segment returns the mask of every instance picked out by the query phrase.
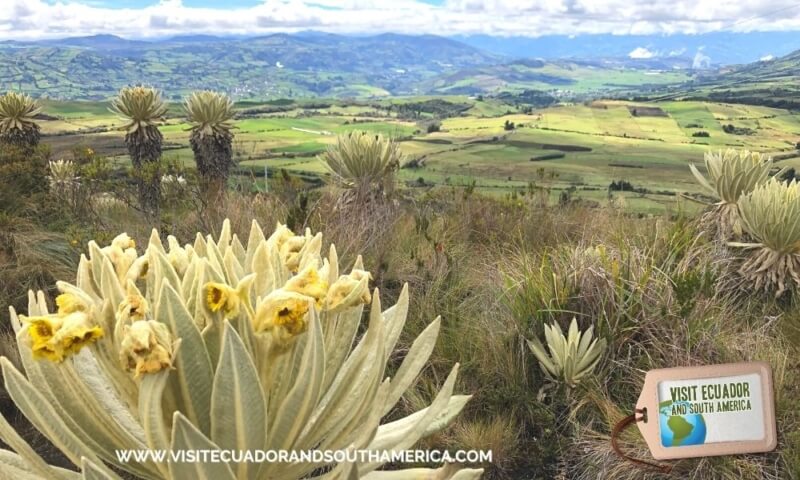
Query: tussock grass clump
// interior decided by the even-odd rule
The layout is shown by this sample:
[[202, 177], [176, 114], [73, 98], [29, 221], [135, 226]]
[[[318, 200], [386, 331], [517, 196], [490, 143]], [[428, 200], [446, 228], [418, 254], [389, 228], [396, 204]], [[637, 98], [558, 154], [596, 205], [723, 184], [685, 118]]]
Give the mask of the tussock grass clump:
[[592, 247], [563, 247], [534, 254], [520, 250], [508, 257], [502, 268], [507, 280], [508, 300], [521, 318], [536, 319], [531, 325], [533, 331], [541, 332], [541, 320], [560, 320], [565, 327], [572, 316], [576, 316], [580, 326], [585, 329], [594, 324], [601, 336], [613, 336], [612, 343], [622, 343], [646, 322], [653, 320], [652, 313], [662, 308], [670, 308], [673, 303], [669, 277], [660, 269], [647, 251], [631, 245], [612, 246], [602, 244]]
[[492, 451], [492, 463], [481, 466], [485, 468], [490, 468], [500, 473], [508, 473], [512, 470], [515, 463], [519, 461], [520, 444], [523, 440], [523, 430], [517, 422], [515, 417], [505, 415], [482, 419], [468, 420], [456, 423], [450, 431], [447, 443], [457, 449]]
[[[0, 280], [0, 300], [5, 305], [11, 305], [19, 308], [27, 304], [28, 290], [38, 290], [53, 291], [56, 279], [71, 275], [77, 263], [77, 255], [63, 236], [40, 228], [28, 221], [6, 217], [0, 213]], [[2, 311], [0, 317], [3, 321], [0, 327], [9, 330], [7, 311]]]

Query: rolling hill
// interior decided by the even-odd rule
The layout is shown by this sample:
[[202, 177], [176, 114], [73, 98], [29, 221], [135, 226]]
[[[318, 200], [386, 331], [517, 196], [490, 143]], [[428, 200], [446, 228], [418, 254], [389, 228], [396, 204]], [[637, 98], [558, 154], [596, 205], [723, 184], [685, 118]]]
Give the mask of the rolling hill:
[[800, 49], [785, 56], [775, 59], [721, 69], [713, 74], [703, 75], [674, 92], [659, 98], [677, 98], [704, 99], [722, 102], [769, 106], [779, 108], [800, 109], [800, 58]]
[[486, 67], [475, 67], [436, 77], [424, 85], [426, 90], [442, 94], [473, 94], [522, 91], [534, 89], [551, 92], [557, 95], [578, 96], [592, 94], [607, 94], [617, 92], [635, 91], [640, 93], [669, 84], [679, 84], [690, 79], [690, 72], [685, 69], [669, 69], [658, 63], [642, 63], [633, 67], [623, 61], [601, 60], [595, 61], [523, 59]]
[[448, 94], [478, 94], [511, 91], [541, 90], [567, 95], [626, 90], [687, 80], [687, 71], [657, 59], [637, 61], [627, 59], [584, 61], [514, 59], [477, 48], [455, 40], [431, 35], [415, 36], [392, 34], [363, 37], [343, 36], [320, 32], [304, 32], [297, 34], [280, 34], [251, 38], [226, 38], [203, 35], [179, 37], [153, 41], [130, 40], [110, 35], [102, 35], [35, 42], [0, 42], [0, 89], [17, 89], [36, 95], [65, 100], [99, 100], [108, 98], [125, 85], [141, 83], [155, 86], [165, 91], [170, 99], [178, 99], [194, 89], [213, 89], [228, 92], [240, 100], [301, 97], [377, 97], [391, 95]]
[[244, 39], [228, 39], [204, 36], [180, 38], [150, 42], [128, 40], [109, 35], [103, 35], [36, 42], [3, 42], [0, 46], [0, 89], [12, 88], [60, 99], [103, 99], [113, 94], [122, 86], [137, 83], [151, 84], [177, 97], [192, 89], [205, 88], [224, 90], [244, 99], [302, 96], [378, 96], [393, 93], [415, 93], [418, 83], [449, 71], [498, 63], [500, 57], [450, 39], [433, 36], [406, 36], [390, 34], [368, 37], [348, 37], [329, 34], [312, 34], [298, 35], [277, 34], [269, 36]]

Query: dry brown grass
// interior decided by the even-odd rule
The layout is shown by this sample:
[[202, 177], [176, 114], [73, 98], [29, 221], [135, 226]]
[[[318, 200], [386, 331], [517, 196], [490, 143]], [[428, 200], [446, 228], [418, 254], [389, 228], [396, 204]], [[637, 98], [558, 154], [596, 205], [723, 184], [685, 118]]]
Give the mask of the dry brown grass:
[[[436, 316], [442, 316], [442, 328], [431, 361], [393, 415], [426, 407], [454, 362], [462, 364], [457, 391], [474, 397], [451, 428], [423, 442], [426, 447], [493, 449], [496, 461], [487, 467], [487, 479], [552, 478], [585, 479], [653, 479], [658, 478], [721, 479], [792, 478], [800, 473], [800, 382], [796, 373], [800, 365], [800, 323], [796, 304], [743, 295], [737, 280], [734, 256], [692, 222], [662, 218], [634, 218], [615, 210], [578, 207], [534, 208], [453, 190], [434, 192], [422, 198], [399, 198], [369, 205], [343, 204], [324, 192], [297, 200], [299, 182], [291, 182], [293, 194], [256, 195], [229, 192], [224, 205], [205, 213], [183, 204], [165, 213], [159, 229], [189, 243], [197, 231], [216, 231], [223, 216], [231, 219], [233, 231], [246, 240], [253, 217], [266, 229], [290, 218], [298, 231], [306, 226], [324, 233], [326, 242], [334, 242], [345, 267], [361, 253], [386, 304], [393, 303], [404, 283], [410, 284], [411, 300], [408, 322], [391, 363], [396, 369], [415, 335]], [[753, 360], [768, 360], [774, 369], [780, 444], [775, 454], [677, 461], [673, 476], [644, 472], [617, 458], [610, 449], [608, 432], [634, 405], [646, 370], [674, 366]], [[524, 340], [540, 333], [543, 320], [567, 321], [576, 315], [583, 328], [592, 324], [611, 345], [593, 380], [568, 393], [544, 379]], [[104, 205], [103, 223], [86, 231], [92, 238], [126, 231], [143, 245], [154, 225], [122, 203]], [[57, 248], [43, 249], [16, 239], [14, 261], [40, 266], [24, 272], [14, 288], [51, 283], [50, 277], [39, 276], [55, 255], [74, 260], [77, 251], [63, 257]], [[630, 452], [647, 458], [647, 451], [634, 427], [622, 437]], [[54, 272], [59, 278], [72, 279], [75, 267], [67, 266]], [[702, 286], [706, 274], [713, 279], [712, 289]]]
[[492, 463], [480, 466], [488, 468], [500, 475], [507, 474], [518, 460], [519, 448], [522, 437], [522, 429], [513, 416], [499, 416], [460, 422], [451, 430], [447, 444], [453, 449], [492, 451]]

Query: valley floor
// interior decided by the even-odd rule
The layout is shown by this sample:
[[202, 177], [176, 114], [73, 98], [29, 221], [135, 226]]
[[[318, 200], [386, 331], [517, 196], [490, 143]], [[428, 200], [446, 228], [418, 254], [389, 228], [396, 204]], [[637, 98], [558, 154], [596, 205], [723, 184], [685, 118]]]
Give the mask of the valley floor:
[[[526, 114], [493, 99], [442, 97], [443, 101], [466, 102], [471, 107], [461, 116], [442, 119], [440, 132], [424, 133], [426, 123], [433, 119], [423, 112], [415, 122], [369, 104], [336, 104], [292, 108], [276, 113], [250, 114], [236, 121], [234, 149], [242, 171], [263, 178], [282, 169], [308, 177], [324, 177], [326, 171], [315, 156], [336, 140], [336, 135], [355, 129], [397, 137], [408, 162], [400, 177], [413, 187], [476, 185], [479, 190], [495, 195], [505, 196], [531, 189], [545, 188], [554, 200], [563, 195], [603, 204], [609, 200], [609, 184], [624, 181], [634, 190], [613, 192], [630, 208], [645, 214], [696, 208], [694, 203], [684, 201], [682, 195], [699, 192], [687, 166], [688, 162], [702, 163], [704, 151], [728, 148], [743, 148], [773, 154], [783, 166], [800, 167], [797, 145], [800, 140], [800, 114], [764, 107], [702, 102], [666, 102], [650, 104], [608, 100], [538, 109]], [[79, 143], [113, 157], [120, 166], [128, 162], [121, 132], [114, 130], [121, 123], [101, 104], [74, 102], [48, 104], [46, 111], [59, 119], [43, 122], [44, 131], [59, 157]], [[166, 140], [166, 157], [192, 166], [186, 123], [176, 116], [161, 128]], [[406, 99], [381, 100], [380, 107], [410, 101]], [[506, 121], [514, 124], [514, 130], [504, 129]]]

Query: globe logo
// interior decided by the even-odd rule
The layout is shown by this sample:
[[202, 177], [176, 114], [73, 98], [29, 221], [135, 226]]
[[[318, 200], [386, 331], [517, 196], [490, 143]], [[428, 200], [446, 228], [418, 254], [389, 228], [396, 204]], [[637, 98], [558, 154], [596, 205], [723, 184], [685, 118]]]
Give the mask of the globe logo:
[[659, 423], [662, 445], [666, 447], [671, 447], [693, 445], [700, 445], [705, 443], [706, 433], [706, 424], [703, 415], [698, 413], [690, 413], [679, 415], [674, 415], [673, 405], [684, 407], [674, 410], [681, 410], [689, 412], [689, 402], [683, 401], [679, 401], [673, 402], [672, 400], [659, 403]]

